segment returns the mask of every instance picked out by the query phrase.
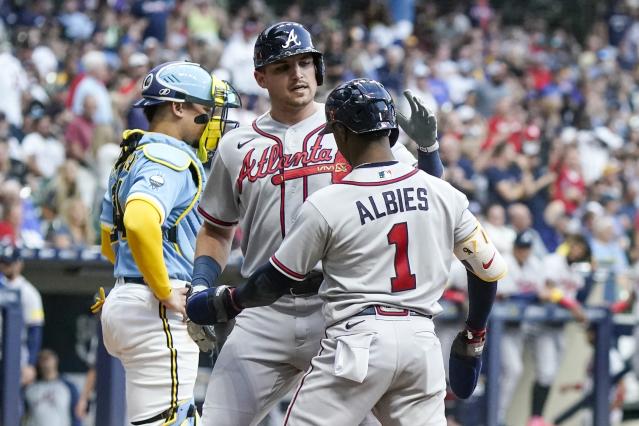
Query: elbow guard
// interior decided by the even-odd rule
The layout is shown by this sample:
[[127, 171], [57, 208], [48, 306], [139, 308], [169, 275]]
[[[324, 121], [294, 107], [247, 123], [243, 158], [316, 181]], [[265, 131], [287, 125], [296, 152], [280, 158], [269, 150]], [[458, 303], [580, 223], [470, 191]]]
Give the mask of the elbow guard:
[[493, 282], [498, 280], [505, 276], [507, 269], [506, 264], [503, 258], [486, 234], [482, 227], [478, 225], [469, 237], [463, 241], [455, 245], [454, 250], [455, 256], [464, 264], [467, 269], [481, 279], [488, 282]]

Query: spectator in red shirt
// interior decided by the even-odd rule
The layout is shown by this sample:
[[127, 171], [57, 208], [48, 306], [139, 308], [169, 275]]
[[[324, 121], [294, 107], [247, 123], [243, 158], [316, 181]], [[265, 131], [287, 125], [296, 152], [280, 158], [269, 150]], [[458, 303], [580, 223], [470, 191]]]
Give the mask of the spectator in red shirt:
[[93, 119], [97, 106], [94, 96], [86, 96], [83, 103], [82, 115], [76, 115], [74, 119], [70, 122], [66, 129], [65, 134], [66, 154], [68, 158], [73, 158], [85, 166], [88, 166], [89, 160], [89, 154], [93, 137], [95, 126]]
[[581, 168], [579, 153], [575, 145], [566, 147], [557, 167], [558, 178], [555, 182], [554, 188], [553, 199], [562, 201], [565, 207], [566, 214], [572, 215], [585, 199], [586, 191], [585, 183]]
[[523, 133], [525, 129], [523, 122], [523, 110], [509, 97], [504, 97], [498, 101], [495, 110], [495, 114], [488, 120], [488, 132], [481, 149], [486, 149], [504, 142], [512, 144], [518, 153], [521, 149]]

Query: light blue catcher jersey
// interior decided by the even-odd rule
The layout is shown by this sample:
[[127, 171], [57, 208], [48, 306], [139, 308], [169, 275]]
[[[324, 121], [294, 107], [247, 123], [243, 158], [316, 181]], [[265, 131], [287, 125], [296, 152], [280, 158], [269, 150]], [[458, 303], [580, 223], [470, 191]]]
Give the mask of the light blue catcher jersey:
[[[202, 221], [196, 210], [197, 205], [206, 177], [201, 163], [195, 155], [191, 147], [181, 141], [163, 134], [147, 132], [141, 138], [136, 149], [125, 162], [119, 174], [114, 169], [109, 179], [109, 185], [102, 203], [101, 222], [110, 227], [114, 227], [112, 189], [117, 184], [117, 200], [123, 212], [128, 199], [136, 198], [147, 200], [159, 209], [162, 216], [163, 244], [164, 259], [170, 278], [190, 281], [192, 272], [196, 237]], [[126, 237], [119, 232], [117, 241], [112, 244], [116, 258], [114, 269], [114, 277], [141, 277], [142, 275], [134, 261]], [[175, 242], [170, 241], [166, 234], [177, 223]]]

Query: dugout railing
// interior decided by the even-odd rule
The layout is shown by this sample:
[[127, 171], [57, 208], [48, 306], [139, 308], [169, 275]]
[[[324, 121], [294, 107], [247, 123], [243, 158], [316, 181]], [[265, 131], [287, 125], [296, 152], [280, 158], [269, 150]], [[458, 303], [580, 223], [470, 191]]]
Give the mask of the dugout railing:
[[2, 323], [0, 373], [0, 425], [19, 425], [21, 413], [20, 385], [20, 373], [21, 335], [23, 327], [23, 318], [19, 291], [0, 288], [0, 310]]
[[[486, 365], [486, 390], [484, 401], [485, 425], [498, 425], [497, 415], [499, 396], [499, 382], [501, 366], [501, 360], [499, 343], [506, 323], [539, 322], [566, 323], [574, 320], [572, 315], [567, 311], [554, 305], [526, 305], [508, 302], [500, 302], [495, 304], [490, 320], [488, 341], [484, 361]], [[596, 334], [594, 349], [594, 362], [593, 369], [594, 379], [593, 426], [609, 426], [609, 394], [610, 386], [609, 363], [609, 350], [612, 339], [612, 318], [608, 309], [596, 307], [585, 308], [585, 313]], [[124, 377], [121, 365], [107, 354], [102, 345], [100, 345], [98, 360], [98, 385], [96, 426], [118, 426], [122, 424], [121, 415], [125, 412], [124, 401]], [[452, 305], [445, 304], [445, 310], [440, 320], [458, 321], [462, 310]]]
[[[540, 323], [549, 322], [554, 324], [565, 323], [575, 320], [572, 314], [566, 310], [552, 304], [542, 305], [529, 305], [507, 302], [495, 303], [490, 319], [485, 361], [487, 365], [486, 378], [485, 412], [487, 425], [498, 425], [499, 381], [501, 366], [500, 341], [506, 323], [536, 322]], [[613, 325], [611, 312], [606, 308], [602, 307], [589, 307], [584, 309], [588, 321], [594, 329], [595, 334], [593, 372], [594, 383], [593, 390], [593, 426], [609, 426], [609, 394], [610, 388], [609, 351], [612, 340]]]
[[[99, 247], [85, 250], [22, 250], [22, 256], [27, 262], [26, 273], [39, 288], [53, 285], [45, 279], [50, 276], [50, 264], [63, 269], [64, 280], [55, 280], [55, 290], [72, 291], [95, 291], [87, 285], [87, 278], [95, 287], [100, 284], [109, 286], [110, 266], [100, 258]], [[540, 322], [549, 321], [566, 323], [574, 320], [568, 311], [553, 305], [525, 305], [508, 302], [500, 302], [495, 305], [490, 320], [490, 328], [485, 359], [486, 369], [486, 392], [483, 398], [486, 425], [496, 425], [499, 392], [500, 360], [499, 342], [506, 322]], [[20, 350], [22, 318], [19, 296], [17, 292], [0, 288], [0, 311], [2, 315], [2, 357], [0, 361], [0, 425], [19, 424], [20, 406]], [[589, 322], [593, 324], [596, 334], [594, 349], [594, 393], [591, 399], [594, 417], [593, 426], [608, 426], [610, 380], [608, 352], [612, 341], [613, 325], [611, 315], [606, 308], [591, 307], [585, 309]], [[96, 426], [121, 426], [125, 415], [124, 374], [121, 364], [106, 353], [100, 335], [97, 365], [97, 399]], [[465, 314], [459, 305], [446, 303], [444, 312], [438, 316], [438, 321], [458, 321]], [[241, 279], [232, 266], [225, 271], [226, 281], [236, 283]], [[626, 324], [621, 334], [630, 334], [635, 324]]]

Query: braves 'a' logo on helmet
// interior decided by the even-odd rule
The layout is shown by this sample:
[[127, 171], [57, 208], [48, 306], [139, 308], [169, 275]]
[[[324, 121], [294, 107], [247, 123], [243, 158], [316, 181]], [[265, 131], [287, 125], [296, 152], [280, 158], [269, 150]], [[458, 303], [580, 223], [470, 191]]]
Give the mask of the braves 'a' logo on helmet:
[[313, 45], [311, 34], [301, 24], [293, 22], [279, 22], [265, 29], [257, 38], [254, 49], [254, 66], [257, 71], [267, 65], [295, 55], [308, 54], [312, 54], [316, 72], [317, 85], [321, 85], [323, 81], [324, 69], [324, 65], [322, 53], [316, 49]]
[[291, 29], [290, 33], [289, 31], [288, 37], [286, 43], [282, 45], [282, 49], [283, 48], [287, 49], [291, 47], [296, 47], [301, 45], [301, 42], [299, 41], [294, 29]]

